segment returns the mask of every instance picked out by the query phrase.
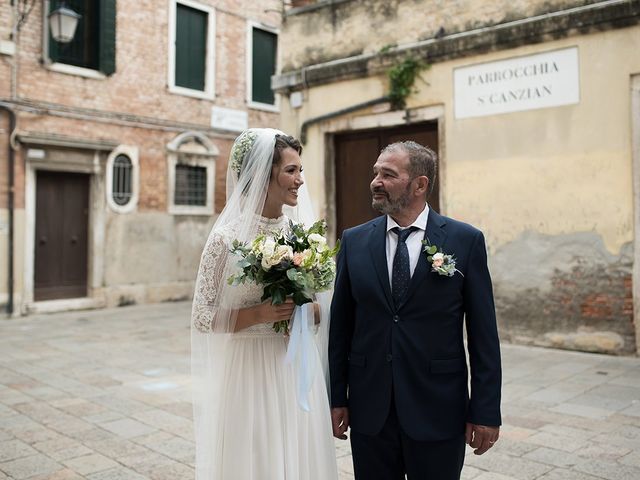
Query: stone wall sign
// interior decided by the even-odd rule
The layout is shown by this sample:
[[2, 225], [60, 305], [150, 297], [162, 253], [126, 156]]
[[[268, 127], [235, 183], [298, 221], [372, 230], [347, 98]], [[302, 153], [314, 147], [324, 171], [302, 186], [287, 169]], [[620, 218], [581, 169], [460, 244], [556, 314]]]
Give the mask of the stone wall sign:
[[455, 118], [460, 119], [574, 104], [580, 102], [578, 47], [563, 49], [498, 61], [467, 66], [454, 69], [454, 98]]
[[213, 106], [211, 109], [211, 127], [238, 132], [240, 132], [248, 128], [248, 114], [246, 111], [221, 107]]

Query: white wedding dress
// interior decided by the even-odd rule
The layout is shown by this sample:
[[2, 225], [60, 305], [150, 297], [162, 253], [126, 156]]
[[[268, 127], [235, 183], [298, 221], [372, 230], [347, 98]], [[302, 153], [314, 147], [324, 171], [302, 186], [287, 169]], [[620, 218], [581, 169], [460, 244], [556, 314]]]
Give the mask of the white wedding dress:
[[[288, 340], [283, 334], [274, 332], [271, 323], [263, 323], [231, 334], [227, 355], [228, 359], [223, 377], [220, 406], [221, 418], [213, 461], [216, 479], [231, 480], [336, 480], [338, 476], [327, 393], [322, 372], [316, 372], [309, 396], [310, 412], [303, 411], [297, 403], [295, 367], [284, 362]], [[261, 303], [262, 287], [251, 282], [230, 289], [232, 297], [224, 302], [236, 308], [243, 308]], [[288, 225], [288, 219], [284, 216], [277, 219], [258, 218], [258, 232], [278, 231]], [[232, 238], [232, 232], [219, 232], [225, 237], [223, 241], [213, 243], [209, 248], [227, 248]], [[214, 259], [217, 252], [211, 252]], [[313, 353], [318, 356], [317, 348]]]

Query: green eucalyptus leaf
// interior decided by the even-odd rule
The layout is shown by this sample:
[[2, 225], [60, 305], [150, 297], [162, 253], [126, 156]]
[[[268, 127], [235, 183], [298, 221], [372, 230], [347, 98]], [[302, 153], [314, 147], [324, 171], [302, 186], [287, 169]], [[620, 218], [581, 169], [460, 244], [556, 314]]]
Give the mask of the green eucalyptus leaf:
[[279, 288], [275, 288], [273, 291], [272, 296], [272, 305], [276, 305], [284, 303], [286, 295], [285, 291], [283, 289]]

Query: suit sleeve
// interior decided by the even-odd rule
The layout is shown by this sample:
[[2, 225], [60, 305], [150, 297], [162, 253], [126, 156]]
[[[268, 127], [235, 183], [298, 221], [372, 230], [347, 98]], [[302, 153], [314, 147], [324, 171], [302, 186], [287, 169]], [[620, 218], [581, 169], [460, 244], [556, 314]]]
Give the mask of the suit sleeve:
[[497, 426], [501, 424], [500, 404], [502, 375], [501, 370], [501, 359], [491, 278], [489, 273], [484, 235], [477, 231], [469, 254], [468, 267], [465, 277], [464, 295], [467, 336], [471, 375], [471, 395], [467, 421], [478, 425]]
[[332, 298], [329, 338], [329, 358], [331, 407], [346, 407], [348, 403], [348, 359], [353, 331], [354, 315], [354, 308], [355, 304], [352, 294], [347, 261], [347, 235], [345, 231], [341, 242], [341, 246], [337, 259], [337, 271], [333, 299]]

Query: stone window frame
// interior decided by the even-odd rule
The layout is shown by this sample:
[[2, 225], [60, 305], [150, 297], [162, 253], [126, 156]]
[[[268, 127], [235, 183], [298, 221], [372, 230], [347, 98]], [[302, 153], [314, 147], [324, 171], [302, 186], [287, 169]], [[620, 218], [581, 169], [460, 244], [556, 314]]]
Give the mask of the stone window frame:
[[[107, 203], [110, 209], [117, 213], [123, 214], [130, 213], [136, 210], [139, 197], [139, 150], [136, 146], [123, 145], [119, 145], [108, 156], [106, 164], [106, 188], [105, 190]], [[120, 155], [125, 155], [130, 159], [132, 164], [131, 181], [132, 190], [130, 199], [128, 203], [124, 205], [120, 205], [115, 202], [113, 198], [113, 166], [115, 159]]]
[[[215, 179], [216, 159], [219, 154], [219, 150], [213, 142], [201, 132], [189, 131], [179, 135], [167, 145], [167, 197], [168, 213], [175, 215], [205, 215], [209, 216], [214, 214]], [[175, 191], [176, 169], [177, 164], [202, 167], [206, 168], [207, 187], [206, 202], [205, 206], [175, 205]]]
[[[253, 101], [252, 96], [253, 54], [253, 30], [258, 29], [272, 33], [276, 35], [279, 41], [280, 32], [278, 28], [271, 27], [255, 21], [247, 20], [246, 45], [246, 101], [249, 108], [254, 109], [277, 113], [280, 113], [280, 95], [274, 91], [275, 102], [273, 105], [260, 102]], [[279, 71], [280, 65], [279, 57], [276, 52], [276, 73]]]
[[[105, 185], [103, 165], [105, 164], [104, 158], [118, 145], [118, 141], [88, 139], [42, 133], [18, 134], [19, 142], [25, 146], [25, 252], [35, 252], [35, 233], [36, 183], [38, 170], [49, 170], [90, 174], [89, 207], [88, 297], [82, 298], [41, 301], [34, 301], [34, 279], [35, 257], [32, 253], [25, 256], [22, 295], [17, 297], [17, 304], [21, 305], [20, 310], [23, 314], [40, 313], [77, 309], [98, 308], [105, 307], [101, 291], [104, 273], [104, 254], [106, 215], [107, 210], [103, 201], [105, 195], [103, 190]], [[85, 152], [85, 160], [80, 162], [69, 159], [60, 160], [60, 155], [55, 162], [51, 156], [51, 151], [62, 149]]]
[[[205, 4], [192, 0], [170, 0], [169, 4], [168, 41], [168, 91], [172, 93], [195, 98], [213, 100], [215, 99], [215, 63], [216, 59], [215, 50], [215, 40], [216, 36], [215, 21], [215, 8]], [[175, 54], [177, 5], [179, 4], [207, 13], [207, 39], [206, 43], [207, 47], [205, 62], [206, 62], [205, 73], [205, 90], [201, 91], [175, 85]]]

